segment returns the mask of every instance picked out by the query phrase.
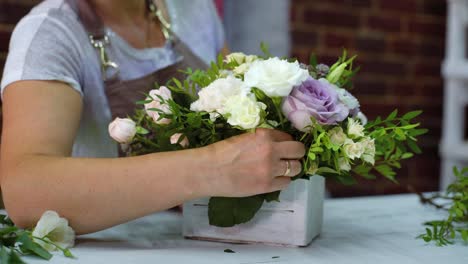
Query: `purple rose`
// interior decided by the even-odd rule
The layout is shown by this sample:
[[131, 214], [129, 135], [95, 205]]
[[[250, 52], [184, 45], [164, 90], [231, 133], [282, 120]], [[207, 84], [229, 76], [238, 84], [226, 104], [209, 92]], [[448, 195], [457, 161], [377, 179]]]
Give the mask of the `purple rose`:
[[326, 125], [332, 125], [342, 121], [349, 116], [349, 109], [339, 100], [339, 96], [334, 87], [327, 82], [318, 81], [312, 78], [309, 78], [298, 86], [294, 87], [291, 93], [283, 100], [282, 110], [285, 115], [292, 123], [295, 128], [301, 131], [307, 131], [306, 127], [312, 124], [311, 117], [315, 118], [319, 124]]

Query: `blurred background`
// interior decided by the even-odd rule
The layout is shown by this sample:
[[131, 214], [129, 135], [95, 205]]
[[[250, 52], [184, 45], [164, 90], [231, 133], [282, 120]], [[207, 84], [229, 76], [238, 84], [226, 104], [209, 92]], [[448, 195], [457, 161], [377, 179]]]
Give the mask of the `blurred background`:
[[[420, 143], [424, 153], [406, 162], [398, 174], [399, 186], [385, 179], [373, 181], [360, 180], [357, 186], [343, 186], [328, 181], [328, 189], [333, 197], [391, 194], [408, 192], [409, 184], [419, 191], [433, 191], [439, 189], [440, 161], [438, 147], [441, 135], [443, 91], [443, 80], [441, 76], [441, 65], [444, 54], [447, 5], [445, 0], [290, 0], [214, 0], [225, 26], [226, 36], [230, 50], [258, 54], [260, 41], [269, 43], [272, 53], [281, 56], [291, 55], [306, 63], [311, 52], [317, 54], [321, 62], [328, 64], [333, 63], [346, 47], [351, 54], [358, 54], [357, 64], [361, 65], [361, 71], [355, 79], [355, 88], [353, 92], [360, 100], [363, 112], [370, 118], [388, 114], [396, 108], [403, 112], [421, 109], [425, 112], [418, 120], [431, 131], [421, 139]], [[3, 72], [3, 66], [8, 49], [10, 34], [16, 24], [39, 0], [0, 0], [0, 72]]]

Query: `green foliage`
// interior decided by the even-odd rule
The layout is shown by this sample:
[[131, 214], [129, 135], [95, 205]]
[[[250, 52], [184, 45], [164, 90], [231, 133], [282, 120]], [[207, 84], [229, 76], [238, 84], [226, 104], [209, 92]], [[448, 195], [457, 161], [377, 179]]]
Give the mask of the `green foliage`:
[[30, 255], [46, 260], [50, 260], [52, 258], [52, 254], [47, 251], [39, 244], [32, 239], [38, 239], [48, 244], [55, 245], [57, 249], [61, 250], [66, 257], [73, 258], [73, 256], [69, 249], [63, 249], [46, 239], [38, 238], [33, 237], [31, 231], [17, 228], [9, 218], [5, 215], [0, 215], [0, 263], [11, 264], [24, 264], [24, 263], [19, 256]]
[[421, 201], [434, 206], [437, 208], [448, 211], [447, 219], [430, 221], [424, 224], [428, 227], [425, 229], [426, 233], [417, 236], [427, 242], [433, 242], [438, 246], [445, 246], [454, 243], [457, 237], [462, 239], [468, 245], [468, 167], [461, 170], [455, 167], [454, 170], [456, 181], [447, 187], [445, 194], [436, 194], [426, 197], [420, 193]]

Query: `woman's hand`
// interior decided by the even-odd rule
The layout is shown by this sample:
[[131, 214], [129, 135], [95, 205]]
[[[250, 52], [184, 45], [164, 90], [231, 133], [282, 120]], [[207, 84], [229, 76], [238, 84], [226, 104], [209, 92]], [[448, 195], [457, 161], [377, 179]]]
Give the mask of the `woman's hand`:
[[215, 168], [215, 175], [208, 175], [203, 185], [205, 188], [206, 196], [232, 196], [236, 197], [247, 196], [275, 191], [285, 188], [290, 182], [292, 177], [301, 172], [301, 164], [299, 160], [305, 155], [305, 148], [302, 143], [294, 141], [290, 135], [280, 131], [268, 129], [257, 129], [255, 133], [248, 133], [219, 142], [208, 147], [213, 154], [213, 159], [210, 165]]

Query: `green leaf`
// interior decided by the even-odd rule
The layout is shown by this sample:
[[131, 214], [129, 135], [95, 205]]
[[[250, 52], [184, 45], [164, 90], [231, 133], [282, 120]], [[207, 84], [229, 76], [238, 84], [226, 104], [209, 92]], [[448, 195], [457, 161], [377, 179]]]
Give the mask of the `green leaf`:
[[28, 233], [25, 232], [19, 237], [17, 241], [21, 243], [20, 248], [23, 252], [26, 252], [31, 253], [35, 255], [44, 259], [49, 260], [52, 258], [52, 255], [38, 244], [32, 240]]
[[401, 157], [401, 159], [408, 159], [414, 156], [414, 154], [409, 152], [408, 153], [404, 153]]
[[385, 120], [386, 121], [392, 121], [396, 117], [398, 113], [398, 109], [396, 109], [391, 113], [389, 114]]
[[136, 133], [138, 134], [145, 135], [149, 133], [150, 132], [146, 129], [140, 126], [137, 126], [136, 129]]
[[249, 221], [254, 217], [257, 212], [261, 207], [264, 201], [264, 195], [257, 195], [256, 196], [244, 197], [240, 198], [222, 197], [214, 197], [210, 198], [208, 208], [208, 214], [210, 226], [211, 225], [222, 227], [231, 227], [235, 225], [245, 223]]
[[410, 120], [420, 115], [424, 111], [420, 110], [416, 110], [418, 111], [413, 111], [409, 112], [404, 115], [403, 116], [402, 118], [406, 120]]
[[69, 249], [65, 249], [63, 252], [64, 256], [70, 258], [75, 258], [74, 256]]
[[417, 145], [415, 141], [408, 141], [407, 144], [410, 149], [415, 153], [417, 154], [421, 154], [422, 152], [418, 145]]

